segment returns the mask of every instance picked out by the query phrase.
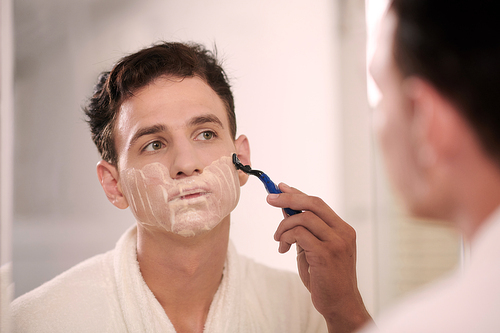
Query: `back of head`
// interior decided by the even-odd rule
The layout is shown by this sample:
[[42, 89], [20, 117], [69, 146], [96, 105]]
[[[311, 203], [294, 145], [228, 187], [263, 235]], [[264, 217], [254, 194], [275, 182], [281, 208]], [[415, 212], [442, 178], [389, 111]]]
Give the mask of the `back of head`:
[[495, 0], [392, 0], [391, 9], [396, 15], [398, 20], [394, 42], [394, 52], [395, 60], [403, 76], [417, 75], [427, 80], [459, 109], [475, 131], [485, 149], [490, 155], [500, 165], [500, 27], [500, 20], [497, 9], [499, 4]]
[[163, 76], [181, 78], [197, 76], [204, 80], [217, 94], [226, 106], [231, 134], [234, 138], [236, 134], [236, 124], [233, 97], [227, 77], [215, 55], [198, 44], [170, 43], [164, 42], [141, 50], [123, 58], [115, 65], [111, 71], [102, 73], [95, 87], [93, 96], [84, 110], [92, 133], [92, 138], [98, 149], [102, 158], [113, 165], [117, 165], [118, 157], [114, 145], [114, 127], [116, 116], [123, 101], [132, 96], [135, 92], [151, 83], [158, 78]]

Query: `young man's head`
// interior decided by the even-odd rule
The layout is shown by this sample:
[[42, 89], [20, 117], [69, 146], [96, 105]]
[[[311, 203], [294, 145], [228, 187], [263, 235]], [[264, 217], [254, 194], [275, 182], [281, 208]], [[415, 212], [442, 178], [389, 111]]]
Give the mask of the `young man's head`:
[[235, 139], [236, 129], [233, 98], [224, 72], [212, 54], [199, 45], [190, 45], [175, 43], [164, 43], [143, 50], [122, 59], [110, 73], [104, 74], [86, 111], [94, 140], [104, 159], [98, 164], [98, 176], [109, 200], [117, 207], [124, 208], [130, 206], [140, 226], [149, 230], [164, 231], [183, 236], [197, 236], [213, 229], [223, 221], [229, 222], [229, 215], [239, 200], [239, 187], [245, 183], [247, 176], [235, 170], [230, 156], [235, 152], [244, 162], [249, 164], [249, 147], [245, 135]]
[[468, 170], [480, 170], [479, 163], [500, 166], [500, 114], [498, 107], [500, 100], [500, 37], [499, 33], [500, 21], [497, 17], [495, 1], [393, 0], [382, 25], [380, 39], [370, 69], [383, 97], [377, 110], [375, 119], [389, 174], [411, 212], [416, 215], [451, 220], [450, 215], [459, 195], [459, 182], [472, 176], [466, 176]]
[[117, 115], [123, 101], [134, 95], [137, 90], [146, 86], [161, 76], [179, 78], [192, 77], [196, 76], [204, 80], [217, 94], [223, 102], [227, 112], [231, 135], [236, 138], [236, 122], [233, 97], [227, 77], [216, 56], [199, 44], [191, 44], [163, 42], [130, 55], [123, 58], [115, 65], [111, 71], [102, 73], [95, 87], [93, 96], [84, 110], [87, 116], [93, 139], [101, 155], [102, 159], [116, 166], [118, 157], [115, 150], [114, 139], [114, 127]]
[[498, 16], [498, 2], [494, 0], [393, 0], [391, 7], [397, 18], [393, 50], [396, 63], [403, 77], [418, 76], [427, 80], [453, 103], [474, 129], [484, 147], [500, 166], [500, 93], [500, 20]]

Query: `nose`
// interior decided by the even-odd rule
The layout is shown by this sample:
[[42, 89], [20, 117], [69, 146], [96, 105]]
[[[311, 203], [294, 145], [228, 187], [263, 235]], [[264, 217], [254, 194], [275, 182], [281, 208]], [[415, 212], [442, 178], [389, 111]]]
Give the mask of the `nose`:
[[191, 145], [187, 144], [179, 144], [174, 147], [173, 155], [170, 166], [170, 177], [173, 179], [180, 179], [186, 177], [192, 176], [197, 174], [201, 174], [203, 170], [203, 165], [202, 161], [199, 156], [200, 152], [196, 151]]

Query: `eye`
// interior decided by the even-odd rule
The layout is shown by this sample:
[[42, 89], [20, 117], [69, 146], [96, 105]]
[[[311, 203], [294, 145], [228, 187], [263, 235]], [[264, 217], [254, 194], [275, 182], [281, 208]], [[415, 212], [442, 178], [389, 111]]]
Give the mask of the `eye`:
[[217, 136], [215, 132], [211, 131], [205, 131], [201, 133], [195, 138], [198, 140], [210, 140]]
[[150, 143], [144, 148], [144, 151], [155, 151], [163, 148], [164, 146], [164, 144], [162, 142], [158, 141], [154, 141]]

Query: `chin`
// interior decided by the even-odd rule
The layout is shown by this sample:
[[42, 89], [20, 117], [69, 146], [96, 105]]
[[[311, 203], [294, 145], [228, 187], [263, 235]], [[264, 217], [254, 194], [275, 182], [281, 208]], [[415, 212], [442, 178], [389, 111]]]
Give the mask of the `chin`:
[[421, 201], [416, 201], [406, 204], [407, 210], [411, 217], [418, 219], [426, 223], [442, 225], [450, 225], [450, 216], [449, 211], [446, 204], [439, 200], [429, 200], [425, 202]]
[[186, 238], [193, 238], [197, 236], [201, 236], [211, 231], [213, 229], [183, 229], [179, 230], [173, 231], [173, 233]]
[[210, 219], [198, 214], [184, 214], [182, 219], [177, 219], [175, 223], [172, 224], [171, 230], [166, 230], [173, 233], [186, 238], [200, 236], [208, 233], [218, 226], [222, 221], [218, 217], [214, 216]]

